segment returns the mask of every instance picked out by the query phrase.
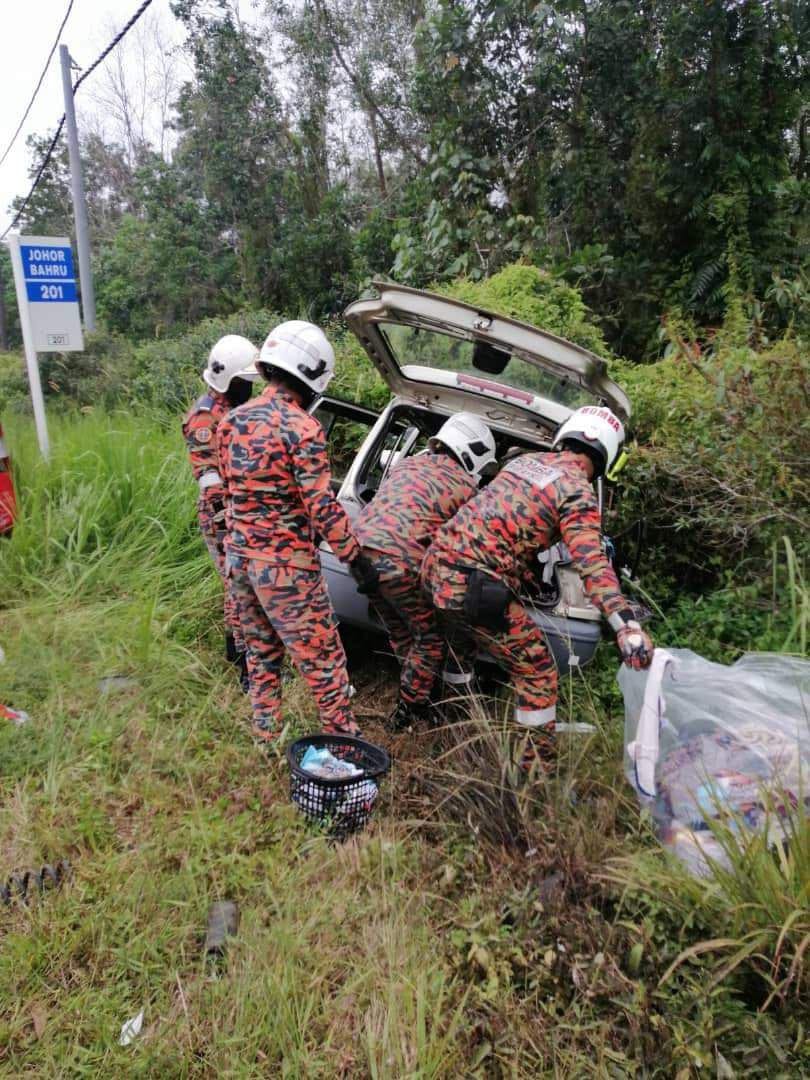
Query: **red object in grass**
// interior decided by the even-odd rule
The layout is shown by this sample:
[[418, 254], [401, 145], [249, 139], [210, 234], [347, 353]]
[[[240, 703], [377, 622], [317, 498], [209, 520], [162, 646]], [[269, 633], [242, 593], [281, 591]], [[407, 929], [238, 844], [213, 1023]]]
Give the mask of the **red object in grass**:
[[16, 501], [11, 470], [11, 462], [4, 441], [2, 426], [0, 424], [0, 534], [8, 533], [12, 529], [16, 514]]

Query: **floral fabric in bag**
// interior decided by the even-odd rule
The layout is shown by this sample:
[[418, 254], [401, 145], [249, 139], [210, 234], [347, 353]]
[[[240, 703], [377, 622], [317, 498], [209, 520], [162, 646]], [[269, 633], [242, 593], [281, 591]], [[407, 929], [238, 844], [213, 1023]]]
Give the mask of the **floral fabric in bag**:
[[810, 661], [777, 654], [747, 654], [731, 666], [713, 663], [690, 651], [657, 649], [649, 670], [637, 672], [623, 666], [617, 676], [625, 700], [625, 772], [641, 803], [653, 814], [662, 842], [676, 852], [699, 875], [708, 872], [708, 858], [727, 866], [727, 855], [711, 828], [718, 821], [740, 833], [769, 830], [772, 836], [780, 835], [783, 819], [792, 812], [810, 812]]

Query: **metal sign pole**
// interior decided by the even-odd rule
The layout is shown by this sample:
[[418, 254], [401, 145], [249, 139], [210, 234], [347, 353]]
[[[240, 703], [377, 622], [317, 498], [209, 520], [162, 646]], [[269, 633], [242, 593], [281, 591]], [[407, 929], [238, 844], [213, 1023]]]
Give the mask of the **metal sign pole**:
[[65, 115], [65, 124], [69, 155], [74, 219], [79, 266], [79, 276], [81, 291], [81, 303], [86, 331], [93, 332], [96, 328], [96, 317], [94, 287], [91, 265], [87, 213], [75, 112], [70, 63], [69, 46], [62, 44], [60, 48]]
[[44, 459], [48, 460], [50, 456], [50, 447], [42, 388], [29, 306], [25, 300], [26, 294], [26, 286], [19, 247], [21, 238], [17, 235], [11, 235], [8, 240], [18, 301], [19, 313], [36, 429], [39, 447]]

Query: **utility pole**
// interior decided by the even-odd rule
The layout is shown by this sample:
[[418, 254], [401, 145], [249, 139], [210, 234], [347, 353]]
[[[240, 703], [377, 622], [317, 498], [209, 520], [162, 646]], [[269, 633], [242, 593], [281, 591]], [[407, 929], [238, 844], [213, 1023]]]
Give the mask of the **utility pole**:
[[3, 268], [2, 257], [0, 257], [0, 351], [8, 351], [8, 345], [7, 314], [5, 300], [5, 284], [3, 274]]
[[65, 117], [69, 156], [73, 207], [81, 293], [81, 303], [85, 329], [90, 332], [96, 329], [95, 299], [90, 257], [89, 235], [85, 194], [82, 175], [71, 73], [71, 60], [68, 45], [61, 44], [60, 51]]

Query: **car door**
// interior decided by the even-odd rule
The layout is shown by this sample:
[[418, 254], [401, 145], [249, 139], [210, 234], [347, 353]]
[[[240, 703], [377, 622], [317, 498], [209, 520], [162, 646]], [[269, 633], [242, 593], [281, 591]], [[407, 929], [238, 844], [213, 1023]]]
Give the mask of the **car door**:
[[[324, 397], [319, 400], [312, 413], [323, 426], [326, 436], [332, 476], [332, 486], [336, 496], [359, 451], [379, 419], [380, 413], [361, 405], [335, 398]], [[324, 540], [319, 547], [322, 570], [334, 609], [339, 621], [379, 633], [383, 628], [370, 611], [367, 598], [359, 594], [347, 567], [338, 560]], [[346, 506], [348, 512], [352, 507]]]
[[333, 491], [338, 492], [359, 448], [378, 419], [380, 413], [361, 405], [332, 397], [321, 397], [311, 413], [319, 420], [325, 432], [332, 476]]

